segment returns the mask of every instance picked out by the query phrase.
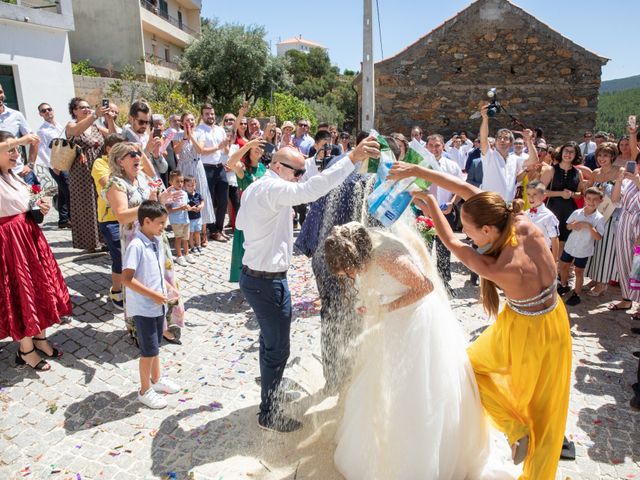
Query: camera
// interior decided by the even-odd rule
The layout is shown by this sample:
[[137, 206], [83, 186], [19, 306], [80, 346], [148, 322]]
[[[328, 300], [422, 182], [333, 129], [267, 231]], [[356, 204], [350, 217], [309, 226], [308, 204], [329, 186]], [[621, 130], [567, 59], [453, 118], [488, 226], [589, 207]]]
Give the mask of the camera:
[[487, 97], [489, 98], [490, 102], [487, 109], [487, 114], [489, 117], [493, 117], [497, 115], [501, 110], [501, 106], [497, 98], [497, 88], [491, 88], [487, 93]]

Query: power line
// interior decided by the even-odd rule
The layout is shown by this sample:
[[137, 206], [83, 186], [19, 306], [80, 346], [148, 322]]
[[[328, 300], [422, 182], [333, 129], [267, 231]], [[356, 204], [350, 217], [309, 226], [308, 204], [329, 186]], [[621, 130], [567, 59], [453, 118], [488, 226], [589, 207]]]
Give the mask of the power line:
[[382, 35], [380, 19], [379, 3], [378, 0], [376, 0], [376, 6], [377, 18], [379, 34], [380, 44], [381, 53], [381, 57], [384, 58], [383, 46], [382, 41]]

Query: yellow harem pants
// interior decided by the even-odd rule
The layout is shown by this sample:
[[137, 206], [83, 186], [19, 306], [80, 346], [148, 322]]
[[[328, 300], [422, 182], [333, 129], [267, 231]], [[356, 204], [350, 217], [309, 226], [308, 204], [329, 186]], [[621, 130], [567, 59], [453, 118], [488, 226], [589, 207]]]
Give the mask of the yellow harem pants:
[[572, 345], [568, 315], [561, 299], [550, 313], [537, 316], [527, 316], [516, 313], [509, 306], [505, 306], [494, 323], [468, 348], [468, 355], [475, 373], [483, 406], [498, 429], [507, 435], [510, 444], [529, 434], [529, 445], [521, 480], [554, 480], [562, 447], [568, 409], [572, 360]]

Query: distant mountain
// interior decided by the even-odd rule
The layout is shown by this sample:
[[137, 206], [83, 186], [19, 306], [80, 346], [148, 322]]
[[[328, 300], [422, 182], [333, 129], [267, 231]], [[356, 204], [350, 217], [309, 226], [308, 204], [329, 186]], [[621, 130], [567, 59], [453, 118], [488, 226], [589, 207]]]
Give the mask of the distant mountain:
[[619, 79], [617, 79], [606, 81], [602, 81], [600, 89], [600, 93], [614, 92], [619, 91], [626, 90], [634, 88], [640, 88], [640, 75]]
[[596, 129], [608, 132], [613, 132], [619, 137], [626, 134], [626, 126], [629, 115], [638, 115], [640, 118], [640, 88], [632, 88], [619, 91], [602, 93], [599, 97], [596, 126]]

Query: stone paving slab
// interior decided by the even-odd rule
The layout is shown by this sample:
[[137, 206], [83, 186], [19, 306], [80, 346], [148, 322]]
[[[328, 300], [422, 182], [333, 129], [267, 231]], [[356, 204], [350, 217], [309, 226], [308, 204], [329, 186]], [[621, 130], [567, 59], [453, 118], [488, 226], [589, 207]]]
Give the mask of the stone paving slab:
[[[174, 473], [177, 479], [341, 479], [332, 465], [332, 438], [339, 409], [335, 397], [326, 399], [319, 392], [323, 383], [319, 358], [319, 323], [317, 293], [308, 260], [297, 255], [289, 275], [294, 304], [291, 357], [285, 376], [304, 393], [302, 398], [289, 407], [305, 422], [305, 429], [293, 435], [266, 434], [255, 426], [259, 400], [257, 348], [258, 326], [236, 285], [226, 282], [231, 244], [211, 243], [197, 265], [178, 270], [188, 313], [181, 346], [165, 345], [160, 352], [164, 370], [184, 387], [179, 394], [168, 396], [169, 408], [156, 412], [137, 404], [137, 350], [127, 338], [121, 312], [114, 311], [106, 296], [109, 284], [109, 258], [107, 254], [81, 254], [70, 246], [70, 232], [56, 230], [54, 217], [43, 226], [68, 282], [75, 309], [71, 323], [49, 329], [49, 337], [66, 352], [60, 361], [52, 361], [53, 371], [40, 374], [25, 368], [15, 368], [13, 361], [18, 344], [0, 341], [0, 479], [159, 479]], [[630, 353], [640, 348], [638, 337], [629, 334], [630, 314], [606, 311], [606, 304], [620, 294], [614, 287], [605, 297], [585, 299], [582, 305], [571, 310], [574, 357], [571, 402], [567, 433], [576, 443], [577, 461], [561, 462], [557, 479], [628, 479], [640, 477], [640, 414], [627, 406], [637, 363]], [[489, 324], [477, 301], [478, 290], [467, 283], [467, 270], [457, 262], [453, 264], [453, 285], [458, 295], [451, 302], [471, 340]]]

